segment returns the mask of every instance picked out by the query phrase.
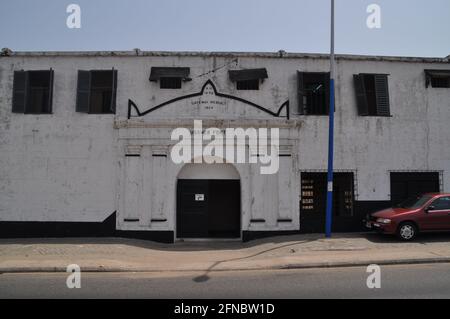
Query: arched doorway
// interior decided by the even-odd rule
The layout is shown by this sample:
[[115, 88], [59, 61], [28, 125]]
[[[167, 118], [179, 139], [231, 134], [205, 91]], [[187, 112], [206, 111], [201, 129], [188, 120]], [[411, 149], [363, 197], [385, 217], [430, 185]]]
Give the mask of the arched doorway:
[[234, 166], [230, 164], [186, 164], [181, 170], [178, 176], [177, 185], [177, 189], [176, 238], [241, 238], [241, 223], [240, 202], [241, 198], [240, 185], [240, 178], [239, 174]]

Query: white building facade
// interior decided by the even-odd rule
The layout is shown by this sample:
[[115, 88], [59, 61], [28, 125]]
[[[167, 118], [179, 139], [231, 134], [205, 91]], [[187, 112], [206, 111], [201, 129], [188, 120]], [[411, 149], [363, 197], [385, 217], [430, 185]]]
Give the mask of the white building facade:
[[[261, 53], [145, 52], [137, 50], [127, 52], [6, 52], [0, 59], [0, 236], [128, 236], [168, 242], [189, 238], [232, 238], [245, 240], [261, 236], [305, 232], [322, 232], [324, 227], [328, 131], [328, 56], [315, 54]], [[334, 231], [360, 231], [364, 215], [419, 193], [450, 191], [450, 59], [355, 56], [337, 56], [336, 74]], [[194, 120], [202, 120], [203, 129], [214, 128], [224, 132], [227, 128], [279, 128], [279, 171], [275, 174], [260, 174], [261, 163], [174, 163], [170, 153], [176, 142], [170, 138], [174, 128], [186, 128], [193, 133]], [[248, 140], [241, 143], [250, 153]]]

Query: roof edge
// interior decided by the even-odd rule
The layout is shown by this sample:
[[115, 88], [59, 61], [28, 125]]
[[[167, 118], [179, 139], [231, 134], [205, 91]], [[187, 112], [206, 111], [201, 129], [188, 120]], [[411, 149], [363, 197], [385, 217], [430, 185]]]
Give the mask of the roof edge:
[[[228, 58], [245, 57], [276, 58], [300, 58], [323, 59], [329, 59], [329, 54], [317, 53], [296, 53], [286, 52], [281, 50], [277, 52], [240, 52], [228, 51], [230, 52], [220, 51], [142, 51], [138, 49], [127, 51], [13, 51], [6, 48], [2, 50], [0, 57], [54, 57], [58, 56], [69, 57], [130, 57], [134, 56], [141, 57], [160, 56], [158, 57], [171, 56], [204, 57], [230, 57]], [[346, 60], [359, 60], [405, 62], [450, 63], [450, 55], [444, 58], [434, 57], [388, 56], [366, 55], [342, 54], [337, 54], [335, 59]]]

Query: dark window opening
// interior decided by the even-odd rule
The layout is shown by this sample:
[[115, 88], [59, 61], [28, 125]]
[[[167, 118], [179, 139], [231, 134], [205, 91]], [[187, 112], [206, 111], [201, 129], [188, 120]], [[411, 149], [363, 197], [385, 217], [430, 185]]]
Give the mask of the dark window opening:
[[233, 82], [236, 82], [236, 90], [259, 90], [260, 83], [268, 78], [268, 74], [266, 68], [259, 68], [257, 69], [230, 70], [228, 71], [230, 80]]
[[368, 115], [372, 115], [373, 116], [377, 115], [377, 104], [376, 100], [375, 81], [374, 76], [370, 75], [368, 75], [363, 77], [364, 84], [366, 96], [368, 107]]
[[113, 87], [113, 82], [112, 71], [92, 71], [91, 86], [91, 94], [90, 109], [90, 113], [95, 113], [99, 114], [104, 113], [111, 113], [111, 102]]
[[186, 82], [193, 80], [189, 77], [190, 73], [190, 67], [152, 67], [150, 74], [150, 79], [149, 77], [150, 82], [156, 82], [160, 81], [160, 89], [180, 89], [182, 85], [182, 81]]
[[439, 173], [437, 172], [391, 172], [390, 175], [391, 199], [392, 205], [397, 205], [405, 201], [410, 198], [416, 198], [421, 195], [428, 193], [440, 192]]
[[77, 112], [81, 112], [93, 114], [115, 114], [117, 82], [117, 70], [93, 70], [91, 71], [79, 71], [78, 77], [77, 100]]
[[13, 106], [12, 111], [15, 113], [38, 114], [52, 114], [52, 101], [53, 79], [53, 70], [44, 70], [42, 71], [14, 71], [13, 98]]
[[182, 79], [177, 77], [161, 77], [160, 80], [160, 88], [163, 89], [181, 89], [182, 83]]
[[434, 88], [450, 88], [450, 77], [431, 77], [431, 86]]
[[51, 113], [51, 111], [48, 106], [49, 106], [50, 76], [50, 71], [30, 71], [29, 74], [29, 102], [25, 111], [25, 113], [31, 113], [35, 114], [46, 113]]
[[253, 80], [248, 80], [236, 81], [236, 86], [237, 90], [259, 90], [259, 79], [251, 79]]
[[427, 69], [425, 70], [426, 82], [426, 87], [428, 88], [430, 83], [433, 88], [450, 88], [450, 70], [435, 70]]
[[315, 72], [298, 72], [298, 89], [299, 109], [299, 113], [305, 115], [329, 115], [329, 91], [330, 75], [329, 73]]
[[389, 92], [387, 75], [381, 74], [359, 74], [354, 76], [355, 89], [358, 111], [359, 116], [390, 116]]

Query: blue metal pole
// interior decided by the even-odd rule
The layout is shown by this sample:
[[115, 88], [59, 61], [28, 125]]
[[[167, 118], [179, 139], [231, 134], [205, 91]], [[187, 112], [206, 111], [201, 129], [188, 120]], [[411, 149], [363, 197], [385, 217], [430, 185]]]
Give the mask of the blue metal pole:
[[335, 99], [334, 64], [335, 64], [334, 47], [334, 0], [331, 0], [331, 34], [330, 57], [330, 92], [329, 115], [329, 129], [328, 152], [328, 161], [327, 184], [327, 191], [326, 214], [326, 228], [325, 233], [327, 239], [331, 237], [332, 220], [333, 206], [333, 166], [334, 144], [334, 111], [335, 107], [334, 103]]

